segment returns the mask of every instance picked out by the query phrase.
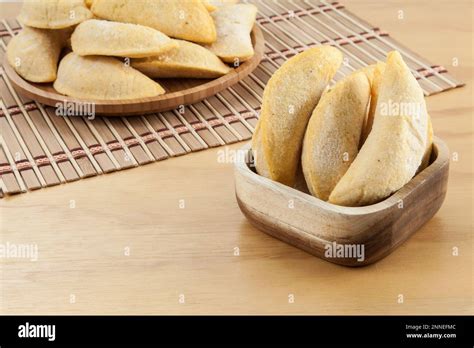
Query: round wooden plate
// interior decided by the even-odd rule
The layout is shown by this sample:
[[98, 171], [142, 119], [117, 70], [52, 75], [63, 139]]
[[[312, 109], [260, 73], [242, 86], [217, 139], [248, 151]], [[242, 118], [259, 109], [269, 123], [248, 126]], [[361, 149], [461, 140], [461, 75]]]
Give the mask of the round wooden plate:
[[252, 31], [251, 35], [254, 46], [255, 54], [250, 60], [246, 61], [226, 75], [213, 80], [203, 79], [158, 79], [157, 81], [166, 89], [167, 93], [163, 95], [154, 97], [118, 101], [88, 100], [69, 97], [58, 93], [54, 90], [52, 83], [46, 84], [31, 83], [20, 77], [8, 62], [5, 55], [3, 64], [6, 74], [14, 87], [19, 93], [36, 101], [51, 106], [55, 106], [59, 103], [78, 104], [94, 104], [96, 114], [106, 116], [125, 116], [165, 111], [177, 108], [182, 105], [192, 104], [215, 94], [237, 83], [249, 75], [259, 65], [264, 53], [264, 39], [261, 31], [256, 24]]

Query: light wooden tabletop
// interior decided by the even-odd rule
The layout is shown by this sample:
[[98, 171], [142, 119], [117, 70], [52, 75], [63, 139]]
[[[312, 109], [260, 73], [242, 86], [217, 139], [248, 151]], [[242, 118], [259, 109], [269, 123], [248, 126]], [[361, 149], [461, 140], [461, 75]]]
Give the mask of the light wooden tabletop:
[[[233, 166], [218, 162], [218, 148], [125, 171], [7, 198], [0, 200], [0, 243], [33, 244], [38, 245], [38, 260], [0, 258], [0, 314], [13, 314], [315, 314], [473, 314], [473, 156], [473, 61], [472, 1], [366, 1], [344, 0], [348, 9], [387, 31], [394, 37], [433, 62], [447, 67], [453, 75], [467, 83], [465, 87], [430, 97], [427, 102], [437, 136], [445, 140], [454, 156], [451, 166], [448, 194], [445, 203], [435, 217], [395, 252], [376, 264], [364, 268], [352, 269], [330, 264], [272, 238], [250, 226], [239, 210], [234, 195]], [[1, 3], [0, 17], [11, 17], [18, 12], [19, 5]], [[228, 148], [237, 149], [244, 144], [237, 144]]]

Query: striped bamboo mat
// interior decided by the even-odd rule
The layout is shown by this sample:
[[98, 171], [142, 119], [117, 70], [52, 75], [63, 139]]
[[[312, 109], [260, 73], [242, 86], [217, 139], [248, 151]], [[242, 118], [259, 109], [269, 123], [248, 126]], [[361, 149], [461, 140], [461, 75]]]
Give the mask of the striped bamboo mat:
[[[392, 39], [389, 34], [371, 25], [354, 15], [337, 2], [297, 0], [263, 1], [252, 0], [259, 8], [258, 22], [266, 39], [266, 55], [259, 67], [247, 78], [236, 85], [204, 101], [186, 107], [183, 113], [177, 110], [149, 115], [115, 118], [97, 118], [92, 121], [79, 117], [64, 118], [55, 116], [55, 110], [16, 94], [0, 66], [0, 195], [20, 193], [133, 167], [209, 148], [249, 139], [256, 124], [264, 86], [273, 72], [288, 58], [309, 47], [321, 44], [338, 46], [345, 55], [345, 62], [335, 78], [337, 80], [359, 68], [385, 58], [387, 52], [395, 49], [401, 52], [427, 96], [463, 85], [447, 73], [445, 68], [431, 63]], [[7, 43], [21, 28], [16, 20], [0, 21], [0, 58], [2, 62]]]

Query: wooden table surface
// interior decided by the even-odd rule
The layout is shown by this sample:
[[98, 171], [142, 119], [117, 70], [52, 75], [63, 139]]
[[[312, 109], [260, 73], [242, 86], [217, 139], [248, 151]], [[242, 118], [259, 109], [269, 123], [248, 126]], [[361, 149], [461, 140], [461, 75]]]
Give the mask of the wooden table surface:
[[[352, 269], [330, 264], [272, 238], [250, 226], [239, 210], [234, 195], [233, 166], [218, 162], [218, 148], [129, 170], [7, 198], [0, 200], [0, 243], [37, 244], [39, 249], [38, 262], [21, 259], [0, 259], [0, 314], [245, 314], [473, 314], [473, 191], [473, 96], [472, 1], [365, 1], [343, 0], [344, 4], [355, 13], [387, 31], [394, 37], [434, 63], [446, 66], [453, 75], [467, 83], [465, 87], [427, 98], [436, 134], [446, 141], [459, 160], [451, 162], [449, 186], [446, 201], [435, 217], [395, 252], [376, 264], [364, 268]], [[18, 12], [19, 5], [1, 3], [0, 17], [11, 17]], [[244, 144], [237, 144], [228, 148], [236, 149]], [[460, 65], [452, 66], [456, 58]], [[72, 199], [76, 208], [70, 208]]]

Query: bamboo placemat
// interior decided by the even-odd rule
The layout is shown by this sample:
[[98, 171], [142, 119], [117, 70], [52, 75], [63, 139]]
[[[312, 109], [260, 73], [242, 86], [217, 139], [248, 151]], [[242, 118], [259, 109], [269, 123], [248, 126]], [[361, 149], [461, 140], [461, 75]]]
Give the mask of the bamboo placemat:
[[[250, 139], [257, 121], [264, 86], [274, 71], [286, 60], [297, 53], [315, 45], [326, 44], [337, 46], [345, 55], [344, 64], [336, 76], [336, 81], [351, 72], [379, 60], [384, 60], [387, 52], [397, 50], [403, 55], [427, 96], [463, 85], [449, 75], [444, 67], [433, 64], [391, 38], [389, 34], [357, 17], [338, 2], [296, 0], [266, 1], [251, 0], [259, 7], [258, 22], [266, 38], [266, 54], [260, 66], [248, 77], [236, 85], [208, 99], [182, 109], [142, 116], [114, 118], [97, 118], [92, 121], [82, 117], [63, 118], [55, 115], [55, 110], [18, 95], [14, 90], [0, 66], [0, 196], [33, 190], [142, 165], [180, 155]], [[0, 22], [0, 58], [2, 62], [7, 43], [22, 27], [13, 19]]]

